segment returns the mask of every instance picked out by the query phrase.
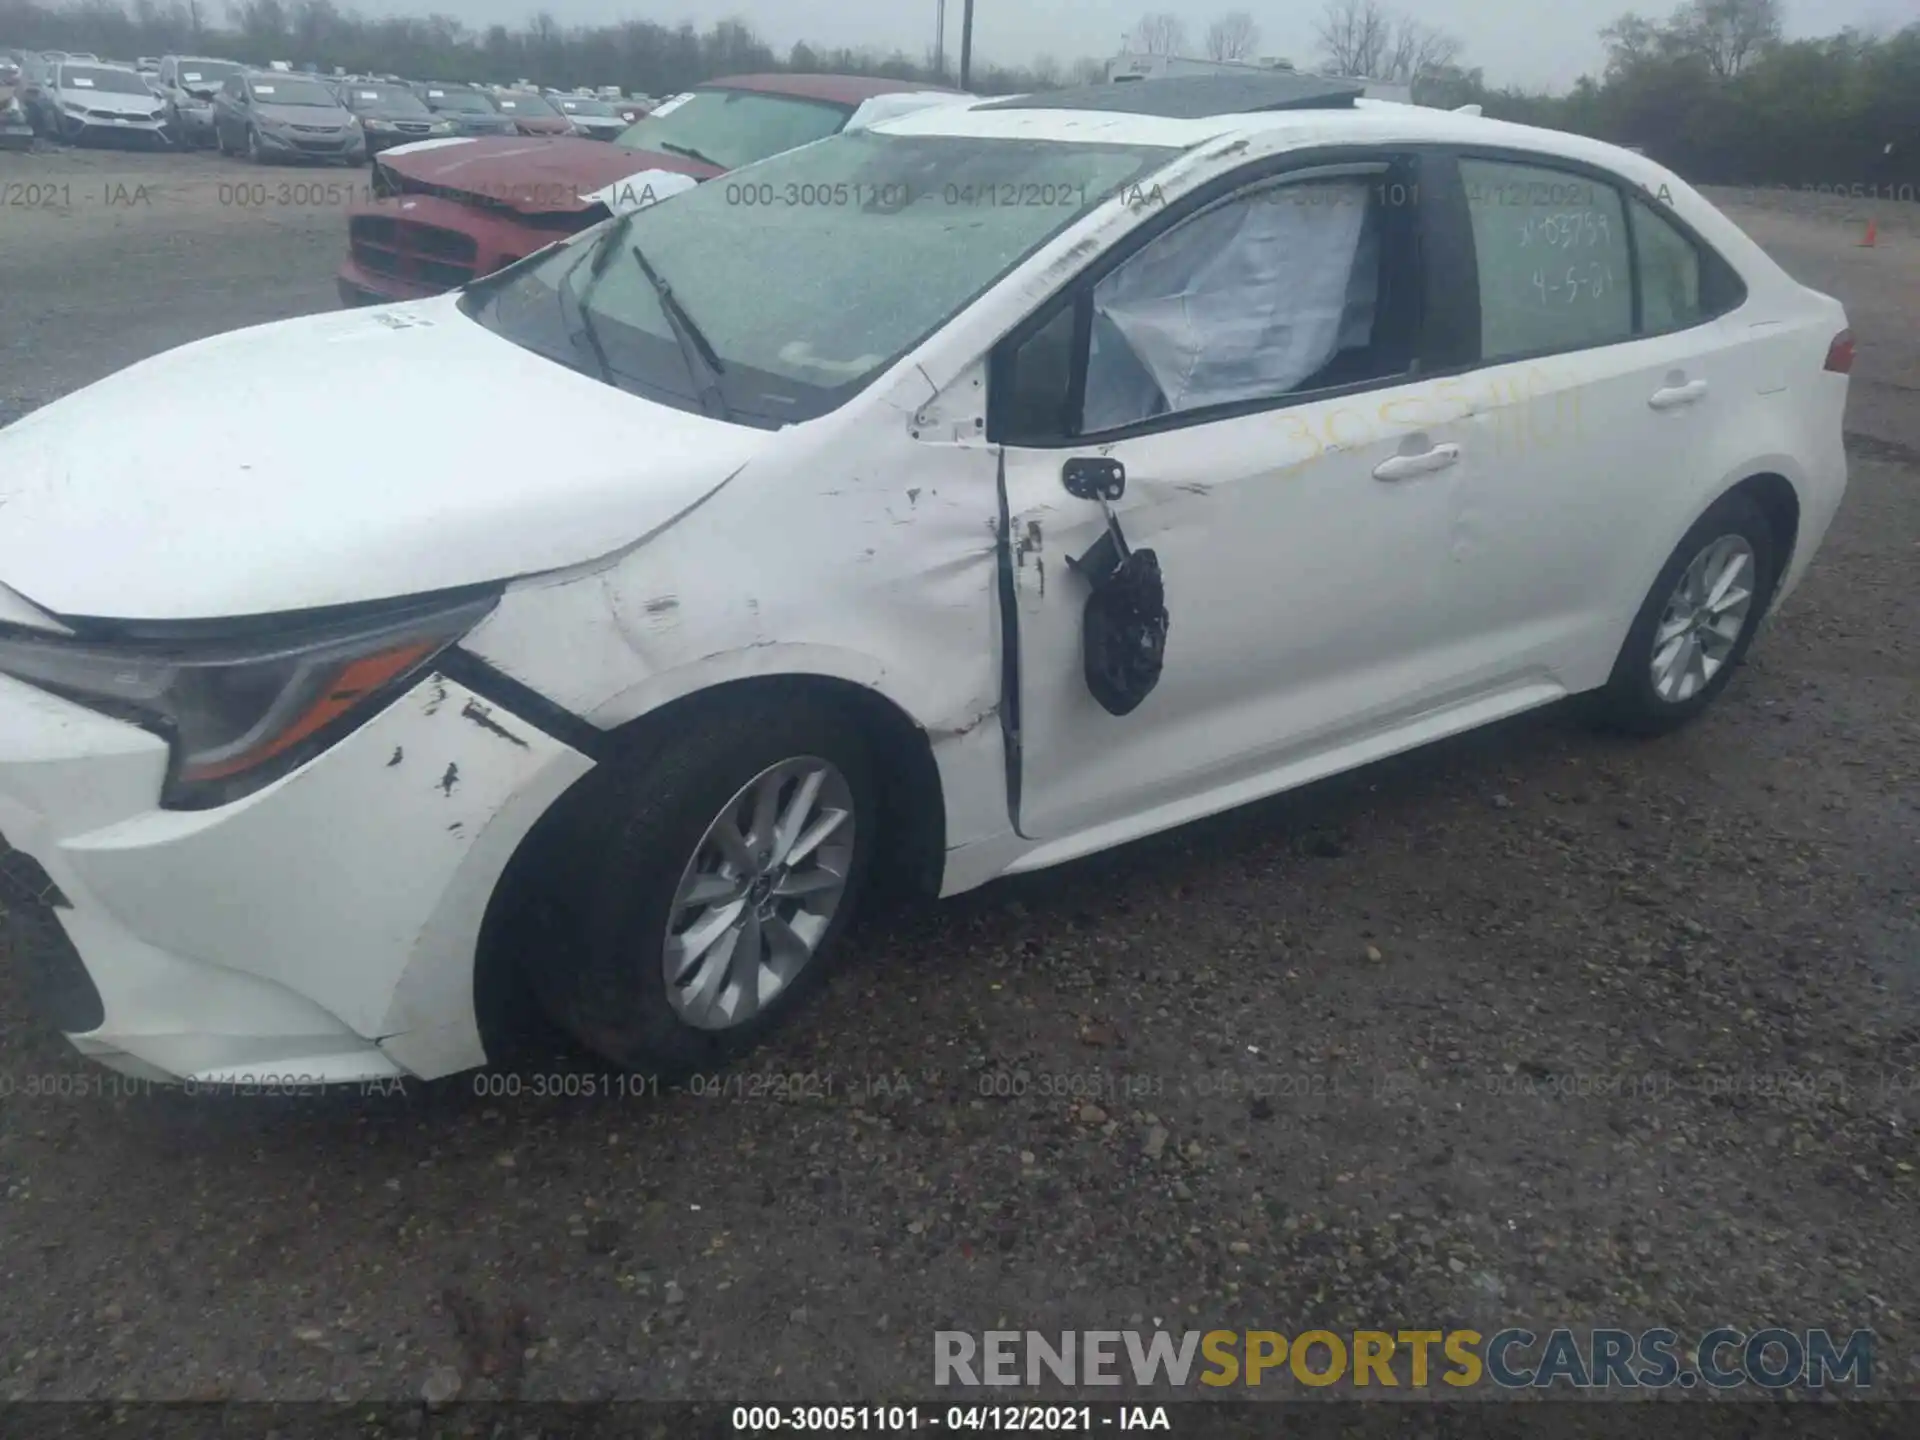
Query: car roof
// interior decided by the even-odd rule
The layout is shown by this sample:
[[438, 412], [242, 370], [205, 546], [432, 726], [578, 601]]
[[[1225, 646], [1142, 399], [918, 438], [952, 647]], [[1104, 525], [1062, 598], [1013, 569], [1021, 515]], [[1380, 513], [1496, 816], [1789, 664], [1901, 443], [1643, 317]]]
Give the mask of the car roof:
[[975, 108], [986, 110], [1015, 109], [1064, 109], [1185, 119], [1280, 110], [1351, 108], [1364, 89], [1364, 82], [1283, 72], [1242, 75], [1198, 75], [1139, 82], [1121, 82], [1076, 87], [988, 101]]
[[[1257, 143], [1262, 152], [1316, 144], [1442, 144], [1501, 147], [1594, 164], [1657, 189], [1674, 178], [1663, 166], [1606, 142], [1564, 132], [1405, 103], [1359, 98], [1324, 106], [1290, 106], [1253, 112], [1166, 116], [1137, 106], [1124, 110], [1094, 110], [1081, 105], [1051, 105], [1041, 96], [933, 106], [877, 123], [873, 128], [883, 134], [1050, 140], [1190, 149], [1212, 141]], [[1175, 80], [1128, 82], [1112, 88], [1136, 91]]]
[[751, 90], [838, 103], [853, 106], [879, 95], [907, 92], [930, 91], [958, 92], [920, 82], [874, 77], [819, 74], [753, 74], [718, 78], [702, 82], [695, 89], [726, 88]]

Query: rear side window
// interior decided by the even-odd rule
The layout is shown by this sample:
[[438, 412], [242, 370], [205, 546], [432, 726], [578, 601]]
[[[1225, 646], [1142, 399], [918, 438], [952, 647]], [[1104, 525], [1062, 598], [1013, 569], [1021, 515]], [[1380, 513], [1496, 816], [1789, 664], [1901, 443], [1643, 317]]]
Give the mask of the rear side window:
[[1631, 201], [1634, 257], [1641, 277], [1642, 331], [1646, 334], [1660, 334], [1688, 328], [1710, 318], [1703, 297], [1702, 257], [1695, 245], [1643, 201]]
[[1488, 362], [1622, 342], [1634, 335], [1631, 244], [1619, 192], [1614, 187], [1580, 176], [1543, 167], [1480, 159], [1462, 159], [1459, 167], [1475, 244], [1481, 309], [1481, 357]]

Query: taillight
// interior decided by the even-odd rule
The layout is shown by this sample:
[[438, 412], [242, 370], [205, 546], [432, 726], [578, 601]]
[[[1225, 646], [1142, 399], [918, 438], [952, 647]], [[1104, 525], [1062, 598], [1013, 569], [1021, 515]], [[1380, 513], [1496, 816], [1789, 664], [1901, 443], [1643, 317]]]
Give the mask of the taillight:
[[1855, 345], [1850, 330], [1843, 330], [1831, 342], [1824, 365], [1826, 371], [1842, 374], [1850, 374], [1855, 355]]

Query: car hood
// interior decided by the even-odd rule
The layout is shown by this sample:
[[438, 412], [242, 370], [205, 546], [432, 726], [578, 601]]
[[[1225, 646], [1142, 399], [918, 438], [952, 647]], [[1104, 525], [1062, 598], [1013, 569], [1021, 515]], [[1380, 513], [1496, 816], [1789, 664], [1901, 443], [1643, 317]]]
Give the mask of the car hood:
[[664, 170], [705, 179], [723, 172], [683, 157], [618, 147], [580, 137], [504, 137], [431, 141], [383, 153], [379, 163], [403, 179], [444, 192], [466, 192], [529, 213], [587, 211], [598, 206], [591, 194], [639, 172]]
[[254, 113], [261, 119], [275, 123], [346, 128], [351, 122], [350, 112], [344, 109], [325, 106], [303, 106], [256, 103]]
[[205, 339], [146, 360], [39, 409], [0, 431], [0, 583], [56, 615], [135, 620], [182, 620], [266, 614], [392, 598], [548, 571], [598, 558], [644, 538], [714, 492], [777, 435], [650, 403], [517, 347], [466, 318], [450, 297], [284, 321]]

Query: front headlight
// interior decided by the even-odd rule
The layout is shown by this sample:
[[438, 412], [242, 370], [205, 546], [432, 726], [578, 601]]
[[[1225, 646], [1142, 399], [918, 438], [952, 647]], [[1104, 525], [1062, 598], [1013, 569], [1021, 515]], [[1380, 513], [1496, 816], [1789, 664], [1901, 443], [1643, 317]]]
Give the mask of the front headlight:
[[201, 626], [178, 627], [188, 638], [148, 636], [101, 642], [0, 635], [0, 672], [102, 712], [122, 717], [167, 737], [173, 752], [160, 804], [171, 809], [202, 809], [233, 802], [305, 763], [371, 716], [492, 609], [498, 596], [466, 594], [383, 609], [375, 616], [300, 625], [247, 636], [200, 635]]
[[439, 134], [451, 133], [454, 128], [451, 123], [444, 121], [435, 121], [430, 124], [429, 129], [430, 133]]

